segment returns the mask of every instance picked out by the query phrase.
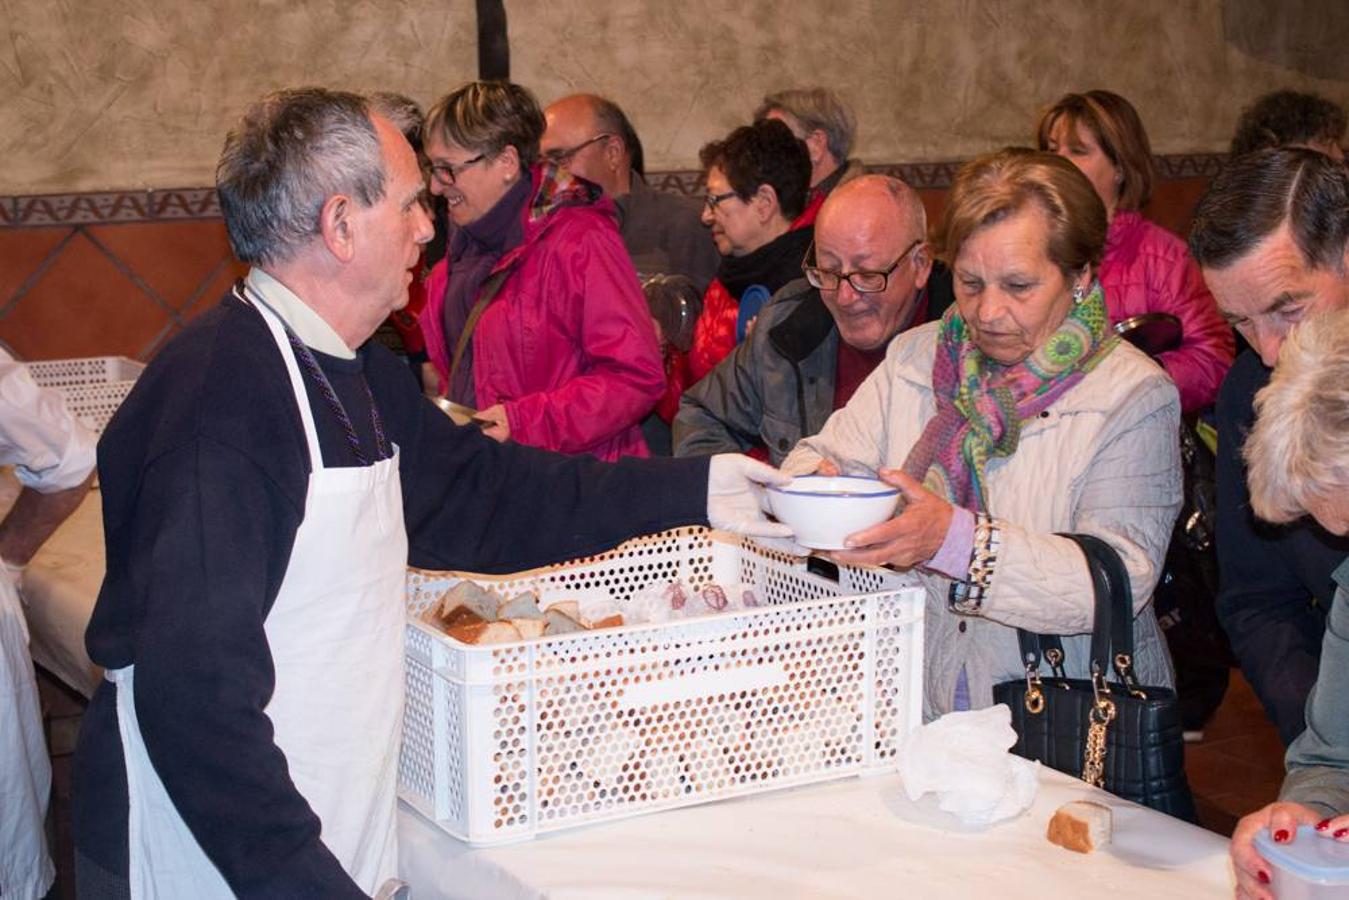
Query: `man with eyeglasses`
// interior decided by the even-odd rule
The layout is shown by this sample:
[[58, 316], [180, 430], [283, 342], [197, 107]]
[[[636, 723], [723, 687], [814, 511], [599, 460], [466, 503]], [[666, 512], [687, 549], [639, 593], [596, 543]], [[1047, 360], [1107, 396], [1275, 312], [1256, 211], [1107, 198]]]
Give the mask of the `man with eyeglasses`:
[[675, 456], [692, 456], [765, 447], [773, 464], [777, 466], [801, 438], [817, 433], [833, 411], [843, 406], [884, 357], [891, 340], [902, 331], [940, 316], [953, 298], [949, 271], [931, 257], [926, 241], [926, 215], [918, 196], [898, 178], [869, 174], [841, 185], [825, 200], [815, 224], [815, 241], [802, 263], [803, 277], [787, 284], [759, 314], [759, 320], [747, 339], [704, 379], [685, 392], [674, 425]]
[[574, 94], [560, 99], [545, 109], [547, 127], [540, 144], [544, 158], [599, 186], [618, 208], [621, 237], [641, 278], [659, 274], [684, 275], [702, 292], [714, 276], [721, 257], [700, 221], [700, 205], [690, 198], [654, 190], [646, 183], [642, 143], [623, 111], [610, 100], [590, 94]]

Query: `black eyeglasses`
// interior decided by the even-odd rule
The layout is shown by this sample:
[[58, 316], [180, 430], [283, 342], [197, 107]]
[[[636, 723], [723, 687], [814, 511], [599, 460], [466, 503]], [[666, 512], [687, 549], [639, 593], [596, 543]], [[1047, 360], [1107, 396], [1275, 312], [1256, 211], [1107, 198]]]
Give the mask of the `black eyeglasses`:
[[706, 208], [710, 211], [715, 212], [721, 203], [731, 198], [739, 196], [736, 191], [732, 190], [723, 193], [714, 195], [710, 194], [705, 197], [705, 202]]
[[454, 186], [458, 176], [469, 167], [485, 159], [487, 154], [481, 153], [459, 164], [439, 163], [431, 163], [427, 168], [439, 184], [446, 187]]
[[551, 163], [562, 166], [568, 163], [585, 148], [597, 142], [615, 136], [611, 133], [601, 133], [569, 149], [554, 149], [543, 153], [544, 158]]
[[802, 270], [810, 284], [817, 289], [831, 291], [838, 289], [843, 280], [847, 280], [854, 290], [860, 293], [875, 293], [884, 291], [888, 284], [888, 277], [925, 241], [922, 237], [913, 241], [889, 267], [879, 271], [856, 271], [848, 273], [824, 269], [809, 263], [814, 254], [814, 244], [812, 243], [803, 261]]

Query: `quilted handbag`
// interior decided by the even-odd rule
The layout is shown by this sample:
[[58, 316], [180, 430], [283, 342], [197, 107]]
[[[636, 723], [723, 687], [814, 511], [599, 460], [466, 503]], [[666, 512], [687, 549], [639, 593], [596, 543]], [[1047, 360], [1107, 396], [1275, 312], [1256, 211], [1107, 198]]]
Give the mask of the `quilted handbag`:
[[[993, 691], [994, 702], [1006, 704], [1011, 710], [1012, 724], [1019, 738], [1011, 751], [1098, 786], [1121, 797], [1191, 822], [1195, 821], [1194, 805], [1185, 774], [1181, 710], [1174, 690], [1139, 685], [1133, 671], [1133, 619], [1129, 575], [1116, 550], [1095, 536], [1068, 534], [1084, 551], [1095, 594], [1095, 614], [1090, 656], [1090, 679], [1065, 678], [1063, 642], [1056, 636], [1017, 631], [1026, 670], [1025, 678], [996, 684]], [[1040, 677], [1041, 659], [1048, 663], [1054, 674]]]

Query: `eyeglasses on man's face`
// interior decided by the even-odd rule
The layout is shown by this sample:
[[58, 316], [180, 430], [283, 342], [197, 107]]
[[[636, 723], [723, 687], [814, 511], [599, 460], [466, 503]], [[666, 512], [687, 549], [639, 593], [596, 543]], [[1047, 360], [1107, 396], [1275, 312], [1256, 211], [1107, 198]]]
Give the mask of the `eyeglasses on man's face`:
[[810, 284], [817, 289], [829, 291], [837, 290], [845, 279], [857, 293], [877, 293], [885, 290], [890, 276], [924, 241], [921, 237], [914, 240], [898, 257], [894, 262], [884, 269], [871, 271], [861, 270], [846, 273], [841, 271], [825, 269], [813, 264], [814, 248], [813, 241], [802, 263], [802, 270]]
[[614, 136], [613, 133], [599, 133], [591, 138], [573, 147], [564, 149], [554, 148], [542, 154], [547, 161], [559, 166], [566, 166], [578, 154], [587, 147], [598, 142]]
[[453, 186], [460, 175], [471, 166], [484, 160], [488, 154], [481, 153], [459, 164], [439, 163], [431, 163], [427, 167], [436, 181], [441, 185], [445, 187]]

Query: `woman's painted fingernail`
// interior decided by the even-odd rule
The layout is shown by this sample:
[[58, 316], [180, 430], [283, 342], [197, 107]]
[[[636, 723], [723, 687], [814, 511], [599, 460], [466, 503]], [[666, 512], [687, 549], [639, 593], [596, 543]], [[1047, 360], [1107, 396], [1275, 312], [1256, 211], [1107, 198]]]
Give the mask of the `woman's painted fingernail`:
[[1338, 839], [1343, 838], [1347, 835], [1349, 835], [1349, 828], [1343, 828], [1336, 830], [1333, 834], [1333, 836]]
[[1279, 829], [1273, 834], [1274, 841], [1281, 843], [1286, 842], [1291, 838], [1287, 829]]
[[1263, 870], [1259, 870], [1257, 874], [1259, 881], [1263, 884], [1270, 884], [1270, 877], [1268, 873]]
[[1332, 820], [1328, 818], [1321, 821], [1315, 825], [1315, 830], [1319, 831], [1323, 831], [1327, 830]]

